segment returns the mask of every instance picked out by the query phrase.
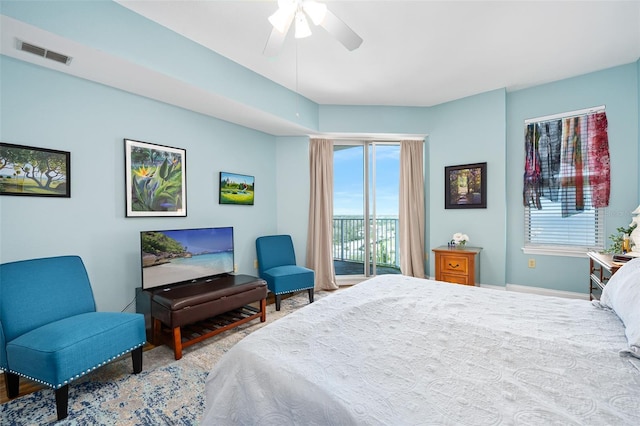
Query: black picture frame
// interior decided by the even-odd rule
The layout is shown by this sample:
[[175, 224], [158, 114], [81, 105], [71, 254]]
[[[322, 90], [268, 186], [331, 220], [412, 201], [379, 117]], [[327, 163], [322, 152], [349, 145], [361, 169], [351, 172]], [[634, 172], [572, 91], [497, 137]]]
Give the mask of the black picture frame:
[[186, 150], [151, 143], [125, 139], [125, 175], [126, 217], [187, 217], [186, 176]]
[[450, 166], [445, 167], [445, 209], [464, 209], [487, 208], [487, 162]]
[[219, 204], [254, 205], [255, 189], [255, 176], [226, 172], [221, 171], [219, 178]]
[[0, 163], [2, 167], [0, 171], [0, 195], [50, 197], [71, 198], [71, 175], [70, 152], [8, 143], [0, 142]]

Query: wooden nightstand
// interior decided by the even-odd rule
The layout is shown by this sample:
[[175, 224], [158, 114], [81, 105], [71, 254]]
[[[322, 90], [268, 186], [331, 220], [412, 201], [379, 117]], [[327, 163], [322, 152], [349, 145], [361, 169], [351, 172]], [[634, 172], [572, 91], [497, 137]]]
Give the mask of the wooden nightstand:
[[477, 247], [451, 248], [442, 246], [431, 250], [435, 253], [435, 258], [436, 280], [474, 286], [479, 280], [479, 265], [475, 262], [482, 248]]
[[603, 290], [611, 276], [624, 264], [613, 261], [613, 256], [610, 254], [594, 252], [587, 252], [590, 262], [589, 291], [590, 300], [599, 300]]

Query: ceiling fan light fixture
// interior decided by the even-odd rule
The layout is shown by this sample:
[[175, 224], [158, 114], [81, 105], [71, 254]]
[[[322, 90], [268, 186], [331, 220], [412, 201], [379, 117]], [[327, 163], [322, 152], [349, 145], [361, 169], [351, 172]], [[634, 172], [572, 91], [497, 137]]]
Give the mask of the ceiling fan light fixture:
[[304, 11], [310, 18], [315, 25], [320, 25], [323, 21], [327, 13], [327, 7], [325, 4], [312, 0], [307, 0], [302, 3], [302, 7]]
[[299, 39], [308, 37], [312, 34], [308, 23], [304, 13], [302, 11], [298, 11], [295, 15], [295, 38]]
[[282, 33], [288, 30], [289, 25], [291, 21], [296, 10], [295, 3], [289, 2], [289, 3], [280, 5], [279, 9], [268, 18], [269, 21], [275, 29]]

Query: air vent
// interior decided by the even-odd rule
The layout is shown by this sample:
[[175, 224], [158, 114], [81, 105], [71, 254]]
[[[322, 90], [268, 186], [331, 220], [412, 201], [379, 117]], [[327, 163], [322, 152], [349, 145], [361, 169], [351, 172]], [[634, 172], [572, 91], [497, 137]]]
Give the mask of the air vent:
[[23, 41], [21, 40], [17, 40], [17, 48], [22, 51], [38, 55], [38, 56], [49, 59], [67, 65], [71, 62], [72, 58], [68, 56], [55, 52], [46, 49]]

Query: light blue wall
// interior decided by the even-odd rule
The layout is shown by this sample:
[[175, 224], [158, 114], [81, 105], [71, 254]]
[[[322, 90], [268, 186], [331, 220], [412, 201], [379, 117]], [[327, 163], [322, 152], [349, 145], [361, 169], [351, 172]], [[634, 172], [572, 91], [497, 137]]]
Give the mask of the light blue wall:
[[[524, 152], [523, 139], [525, 119], [537, 117], [602, 105], [606, 106], [611, 164], [611, 189], [610, 204], [606, 211], [606, 237], [613, 233], [617, 227], [629, 225], [631, 218], [631, 212], [638, 204], [638, 77], [637, 64], [635, 63], [507, 94], [507, 214], [508, 225], [507, 256], [505, 260], [508, 283], [587, 293], [587, 281], [588, 262], [586, 258], [524, 255], [521, 250], [524, 244], [523, 218], [524, 210], [522, 199]], [[536, 259], [536, 269], [530, 269], [527, 265], [528, 258]]]
[[276, 145], [277, 161], [275, 165], [276, 170], [277, 206], [277, 232], [290, 234], [294, 243], [294, 247], [298, 264], [306, 266], [306, 249], [309, 208], [310, 168], [309, 157], [309, 137], [279, 137]]
[[[308, 212], [309, 162], [307, 137], [276, 137], [4, 57], [0, 57], [0, 141], [65, 150], [72, 152], [72, 199], [1, 196], [0, 261], [70, 253], [80, 254], [87, 263], [100, 309], [119, 310], [133, 298], [134, 288], [139, 286], [138, 231], [146, 229], [233, 225], [236, 229], [237, 260], [240, 273], [254, 273], [255, 237], [270, 232], [293, 234], [299, 260], [304, 263]], [[522, 143], [523, 121], [528, 118], [604, 104], [607, 108], [612, 159], [612, 203], [607, 215], [607, 234], [630, 221], [630, 211], [639, 204], [638, 146], [640, 95], [640, 61], [633, 64], [512, 93], [498, 90], [428, 108], [408, 107], [320, 106], [302, 99], [304, 125], [323, 133], [377, 133], [428, 134], [425, 153], [427, 221], [425, 257], [434, 259], [430, 249], [446, 243], [454, 232], [466, 232], [471, 238], [471, 244], [481, 246], [481, 283], [499, 285], [510, 283], [586, 293], [586, 259], [537, 256], [537, 269], [529, 269], [521, 248], [523, 243], [522, 172], [524, 155]], [[3, 13], [172, 75], [204, 89], [283, 118], [295, 115], [295, 94], [140, 17], [114, 3], [102, 1], [1, 2]], [[188, 218], [124, 218], [124, 137], [187, 149]], [[487, 161], [488, 165], [488, 209], [444, 210], [444, 166]], [[221, 206], [217, 204], [217, 173], [222, 170], [256, 175], [256, 206]], [[163, 54], [160, 47], [183, 52], [181, 64], [172, 63], [175, 56]], [[429, 276], [435, 273], [429, 261]]]
[[145, 18], [110, 0], [32, 0], [28, 1], [0, 1], [0, 13], [126, 60], [176, 79], [194, 87], [269, 113], [276, 117], [313, 129], [318, 128], [318, 105], [244, 67]]
[[[479, 256], [481, 284], [505, 285], [505, 271], [504, 267], [506, 234], [505, 183], [505, 90], [497, 90], [483, 94], [436, 106], [430, 109], [429, 116], [430, 127], [429, 132], [428, 195], [431, 204], [427, 215], [428, 227], [430, 232], [428, 249], [448, 244], [454, 233], [459, 232], [469, 235], [470, 239], [469, 245], [483, 248]], [[487, 162], [487, 209], [444, 209], [444, 167], [479, 162]], [[430, 253], [429, 276], [435, 276], [434, 253]]]
[[[42, 68], [0, 55], [1, 128], [0, 139], [4, 142], [71, 151], [71, 185], [72, 197], [68, 199], [8, 196], [1, 197], [0, 239], [2, 262], [38, 257], [72, 254], [80, 255], [87, 265], [99, 310], [120, 310], [134, 298], [134, 288], [140, 286], [139, 231], [144, 230], [220, 226], [235, 226], [236, 262], [241, 273], [254, 274], [255, 238], [266, 230], [275, 230], [277, 221], [276, 160], [276, 138], [269, 135]], [[186, 149], [187, 195], [188, 216], [184, 218], [125, 218], [124, 191], [124, 138], [132, 139]], [[217, 204], [218, 176], [220, 170], [255, 175], [256, 193], [254, 206], [224, 206]]]

